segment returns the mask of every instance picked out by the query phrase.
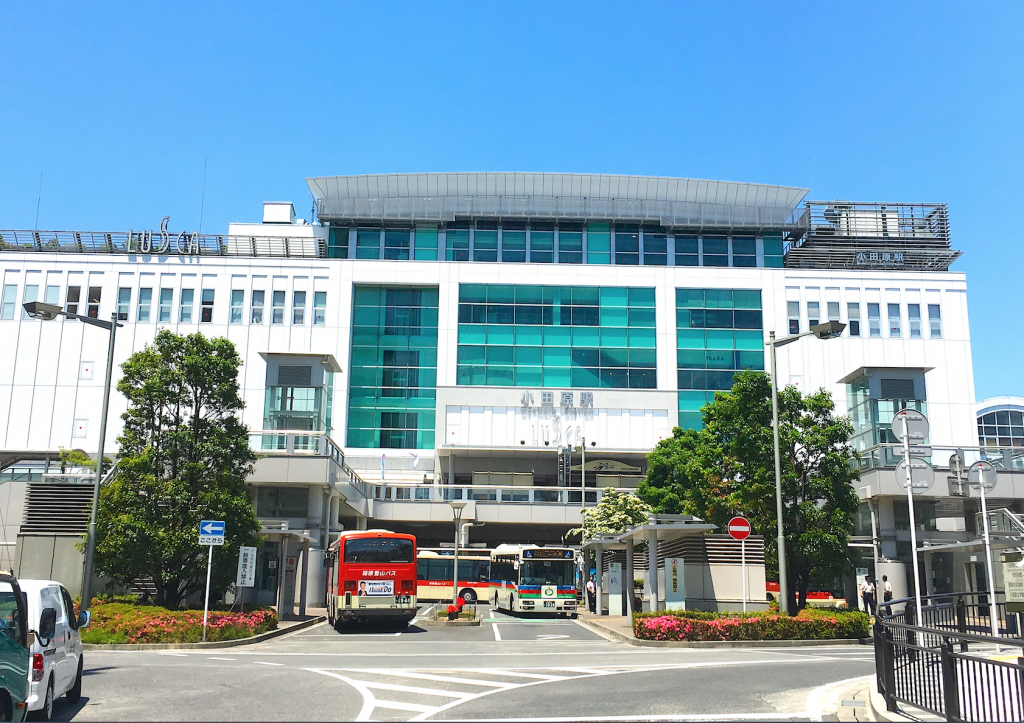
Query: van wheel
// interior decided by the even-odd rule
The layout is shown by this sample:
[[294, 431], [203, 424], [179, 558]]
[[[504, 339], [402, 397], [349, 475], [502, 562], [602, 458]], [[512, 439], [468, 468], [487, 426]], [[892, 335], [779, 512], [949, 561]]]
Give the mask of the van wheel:
[[32, 712], [32, 719], [38, 721], [48, 721], [52, 720], [53, 708], [53, 691], [54, 693], [52, 676], [48, 682], [43, 706], [40, 710]]
[[69, 689], [65, 695], [67, 701], [73, 704], [77, 703], [80, 701], [82, 690], [83, 664], [83, 658], [80, 656], [78, 667], [77, 675], [73, 686]]

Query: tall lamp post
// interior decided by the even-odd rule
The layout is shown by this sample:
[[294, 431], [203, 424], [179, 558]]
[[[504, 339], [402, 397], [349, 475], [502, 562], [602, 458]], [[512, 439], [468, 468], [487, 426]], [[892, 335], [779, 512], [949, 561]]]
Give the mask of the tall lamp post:
[[29, 317], [44, 320], [51, 320], [61, 316], [104, 329], [109, 332], [107, 359], [99, 436], [99, 451], [98, 455], [83, 574], [81, 598], [81, 610], [88, 610], [91, 602], [91, 583], [96, 536], [98, 504], [103, 471], [103, 459], [112, 374], [116, 328], [124, 325], [117, 323], [117, 313], [112, 313], [110, 322], [67, 312], [58, 306], [39, 302], [29, 302], [22, 305]]
[[776, 355], [776, 349], [796, 341], [801, 338], [813, 335], [820, 339], [825, 340], [839, 336], [847, 325], [833, 320], [825, 323], [811, 326], [809, 331], [776, 339], [774, 330], [770, 331], [768, 345], [770, 354], [770, 369], [772, 392], [772, 418], [777, 517], [777, 542], [780, 596], [780, 611], [789, 612], [788, 588], [785, 555], [785, 538], [784, 531], [779, 427], [778, 414]]
[[461, 528], [460, 524], [463, 511], [467, 504], [465, 501], [453, 501], [449, 502], [453, 510], [453, 514], [455, 526], [455, 538], [453, 584], [453, 592], [452, 605], [457, 604], [458, 594], [458, 574], [459, 548]]

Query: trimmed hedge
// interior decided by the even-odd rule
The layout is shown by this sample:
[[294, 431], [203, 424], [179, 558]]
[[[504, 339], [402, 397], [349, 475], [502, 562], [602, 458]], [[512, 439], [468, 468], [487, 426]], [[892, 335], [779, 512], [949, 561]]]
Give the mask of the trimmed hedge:
[[662, 611], [651, 613], [633, 613], [633, 632], [636, 639], [675, 641], [782, 640], [850, 639], [868, 637], [870, 628], [870, 616], [863, 612], [832, 609], [817, 609], [805, 608], [795, 617], [783, 616], [774, 611], [744, 613], [718, 613], [703, 611]]
[[[91, 609], [92, 618], [89, 627], [82, 630], [82, 642], [97, 644], [150, 643], [188, 643], [202, 641], [203, 610], [184, 610], [172, 611], [158, 606], [111, 602], [94, 599]], [[209, 611], [206, 640], [211, 641], [235, 640], [254, 636], [277, 628], [278, 619], [276, 612], [268, 608], [259, 608], [245, 613]]]

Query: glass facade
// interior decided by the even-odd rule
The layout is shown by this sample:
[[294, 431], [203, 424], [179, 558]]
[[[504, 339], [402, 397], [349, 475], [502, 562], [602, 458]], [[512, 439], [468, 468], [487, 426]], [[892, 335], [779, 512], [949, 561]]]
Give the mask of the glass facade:
[[367, 286], [355, 286], [354, 293], [347, 445], [351, 447], [382, 448], [433, 449], [435, 440], [435, 411], [438, 323], [438, 288]]
[[1024, 411], [1006, 409], [987, 413], [978, 417], [978, 427], [979, 441], [982, 446], [997, 447], [1024, 447]]
[[[923, 391], [923, 381], [899, 387], [896, 391], [906, 390], [911, 393], [897, 397], [883, 387], [880, 392], [872, 395], [870, 377], [863, 376], [847, 383], [847, 405], [854, 432], [851, 443], [856, 450], [862, 451], [879, 444], [894, 444], [898, 442], [891, 429], [892, 419], [896, 412], [905, 408], [916, 409], [927, 416], [927, 406], [924, 398], [914, 398], [913, 393]], [[886, 463], [895, 464], [896, 458], [890, 450], [886, 454]]]
[[722, 289], [692, 289], [678, 288], [676, 292], [677, 355], [679, 399], [679, 427], [698, 429], [702, 426], [701, 407], [712, 400], [715, 392], [728, 390], [732, 387], [734, 373], [747, 369], [764, 370], [763, 325], [760, 290]]
[[656, 388], [655, 289], [651, 288], [532, 286], [460, 284], [457, 385], [635, 388]]

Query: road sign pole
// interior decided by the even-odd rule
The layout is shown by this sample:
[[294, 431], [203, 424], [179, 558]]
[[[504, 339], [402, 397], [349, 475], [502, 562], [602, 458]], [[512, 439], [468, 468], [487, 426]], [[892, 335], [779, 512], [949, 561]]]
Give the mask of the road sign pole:
[[[915, 591], [916, 609], [915, 621], [918, 625], [922, 625], [922, 603], [920, 589], [920, 579], [917, 546], [916, 526], [914, 508], [912, 467], [910, 455], [910, 439], [908, 419], [904, 409], [904, 413], [901, 418], [903, 422], [903, 435], [906, 483], [912, 550], [913, 571], [915, 582]], [[877, 600], [877, 587], [876, 589], [876, 602]]]
[[206, 590], [204, 604], [203, 629], [202, 636], [202, 641], [206, 642], [206, 635], [208, 612], [209, 597], [212, 565], [212, 555], [213, 545], [208, 545], [209, 550], [206, 583]]
[[741, 564], [742, 586], [742, 593], [743, 597], [742, 604], [742, 609], [745, 614], [747, 611], [747, 579], [745, 565], [745, 539], [741, 541]]
[[987, 508], [985, 485], [980, 486], [981, 496], [981, 504], [984, 526], [984, 538], [988, 581], [990, 622], [993, 637], [998, 638], [999, 634], [997, 601], [996, 601], [993, 569], [992, 554], [990, 543], [990, 527]]

